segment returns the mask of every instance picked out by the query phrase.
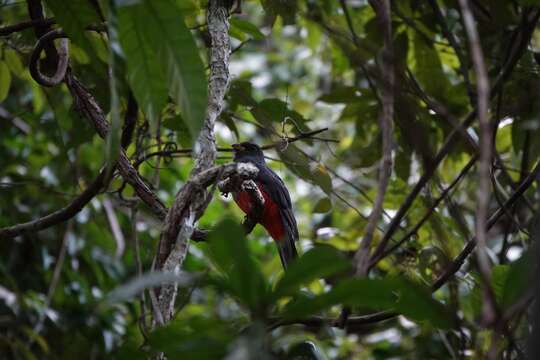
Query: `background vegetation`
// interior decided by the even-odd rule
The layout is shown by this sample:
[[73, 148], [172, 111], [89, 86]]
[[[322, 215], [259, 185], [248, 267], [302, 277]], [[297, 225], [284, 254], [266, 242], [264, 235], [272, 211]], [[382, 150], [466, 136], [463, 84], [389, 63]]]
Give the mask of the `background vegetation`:
[[[540, 15], [538, 0], [390, 0], [255, 1], [153, 0], [4, 0], [0, 2], [0, 347], [1, 358], [147, 358], [164, 354], [169, 358], [314, 358], [369, 359], [524, 358], [538, 358], [538, 333], [534, 325], [535, 242], [539, 236], [538, 199], [540, 108], [537, 99], [540, 88], [537, 21]], [[208, 189], [215, 194], [196, 226], [210, 231], [203, 241], [191, 242], [180, 272], [159, 272], [158, 243], [171, 234], [175, 240], [181, 227], [162, 225], [169, 207], [200, 204], [202, 191], [187, 180], [208, 149], [198, 137], [201, 130], [217, 137], [218, 165], [231, 162], [230, 144], [246, 140], [279, 146], [266, 152], [268, 164], [281, 175], [290, 191], [300, 231], [300, 258], [284, 275], [275, 246], [261, 227], [244, 236], [241, 211], [210, 182]], [[175, 282], [179, 287], [170, 322], [158, 309], [156, 294]], [[215, 92], [207, 96], [208, 78], [215, 91], [225, 91], [224, 105], [215, 125], [207, 121]], [[215, 38], [230, 38], [231, 60], [210, 61], [210, 56], [229, 50]], [[175, 197], [180, 189], [190, 189], [187, 201]], [[329, 129], [295, 142], [311, 130]], [[212, 17], [223, 10], [231, 16]]]

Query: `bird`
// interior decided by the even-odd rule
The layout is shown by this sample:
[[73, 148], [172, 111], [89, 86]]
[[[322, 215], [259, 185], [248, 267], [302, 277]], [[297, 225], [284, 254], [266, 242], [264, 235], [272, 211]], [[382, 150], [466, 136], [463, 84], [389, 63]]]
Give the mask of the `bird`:
[[[298, 256], [295, 243], [299, 238], [297, 223], [293, 211], [292, 204], [289, 192], [283, 181], [272, 169], [267, 166], [262, 149], [256, 144], [249, 142], [244, 142], [232, 145], [234, 154], [233, 162], [246, 162], [251, 163], [257, 167], [259, 171], [253, 180], [256, 184], [265, 201], [261, 218], [259, 222], [266, 230], [276, 243], [283, 268], [286, 270], [289, 264]], [[251, 213], [253, 207], [251, 195], [245, 191], [238, 191], [233, 193], [233, 199], [242, 211], [248, 215]]]

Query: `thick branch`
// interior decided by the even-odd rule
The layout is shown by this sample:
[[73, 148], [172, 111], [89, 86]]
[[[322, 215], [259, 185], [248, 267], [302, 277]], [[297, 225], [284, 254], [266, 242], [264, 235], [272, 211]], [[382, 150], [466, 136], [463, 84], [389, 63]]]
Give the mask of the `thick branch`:
[[[105, 139], [109, 130], [109, 125], [104, 116], [103, 112], [94, 98], [76, 77], [68, 70], [66, 77], [66, 83], [74, 99], [74, 104], [78, 111], [88, 119], [102, 138]], [[141, 199], [159, 219], [163, 220], [166, 216], [167, 210], [165, 206], [157, 196], [153, 193], [137, 171], [132, 165], [122, 149], [118, 159], [117, 166], [118, 170], [123, 178], [133, 187], [136, 193]]]
[[[176, 272], [181, 268], [188, 250], [189, 240], [193, 233], [195, 223], [204, 212], [210, 201], [213, 192], [208, 193], [204, 187], [197, 186], [194, 180], [199, 175], [212, 166], [216, 157], [216, 149], [214, 131], [215, 122], [222, 110], [224, 103], [224, 96], [229, 84], [229, 71], [230, 41], [228, 33], [229, 26], [227, 1], [222, 0], [210, 0], [208, 5], [207, 22], [211, 41], [210, 58], [210, 71], [208, 91], [208, 102], [205, 119], [195, 147], [195, 166], [191, 174], [191, 178], [178, 193], [173, 205], [167, 214], [162, 235], [156, 264], [158, 269], [168, 272]], [[177, 291], [177, 284], [165, 284], [161, 289], [159, 297], [159, 307], [165, 321], [168, 322], [171, 318]]]
[[27, 233], [37, 232], [66, 221], [73, 217], [83, 209], [99, 192], [104, 186], [105, 177], [106, 171], [101, 171], [97, 178], [78, 196], [69, 204], [63, 208], [49, 214], [38, 219], [8, 227], [0, 229], [0, 239], [8, 239]]

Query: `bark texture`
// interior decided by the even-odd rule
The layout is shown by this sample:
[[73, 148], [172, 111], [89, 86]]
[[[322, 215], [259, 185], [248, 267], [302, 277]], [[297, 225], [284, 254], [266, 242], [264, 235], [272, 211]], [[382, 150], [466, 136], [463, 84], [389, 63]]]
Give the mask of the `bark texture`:
[[[197, 141], [194, 153], [196, 161], [189, 180], [178, 193], [173, 204], [166, 217], [161, 238], [156, 261], [157, 268], [167, 272], [179, 273], [189, 248], [189, 241], [195, 228], [195, 223], [202, 215], [211, 199], [212, 194], [195, 179], [213, 166], [216, 155], [216, 148], [214, 130], [215, 123], [223, 108], [224, 98], [229, 82], [229, 64], [230, 48], [228, 10], [224, 0], [211, 0], [208, 5], [207, 22], [211, 41], [210, 56], [210, 72], [208, 92], [208, 103], [204, 123]], [[168, 322], [171, 318], [178, 289], [175, 284], [165, 284], [160, 288], [159, 299], [159, 309], [165, 322]], [[217, 182], [223, 175], [222, 169], [216, 175]]]

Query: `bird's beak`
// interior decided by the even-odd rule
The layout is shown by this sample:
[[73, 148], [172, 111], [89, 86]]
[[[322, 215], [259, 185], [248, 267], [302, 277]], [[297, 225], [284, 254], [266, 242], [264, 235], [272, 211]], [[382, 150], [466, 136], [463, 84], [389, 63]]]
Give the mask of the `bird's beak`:
[[236, 143], [238, 144], [233, 144], [232, 146], [233, 150], [239, 152], [237, 151], [241, 151], [245, 150], [244, 146], [241, 146], [243, 145]]

